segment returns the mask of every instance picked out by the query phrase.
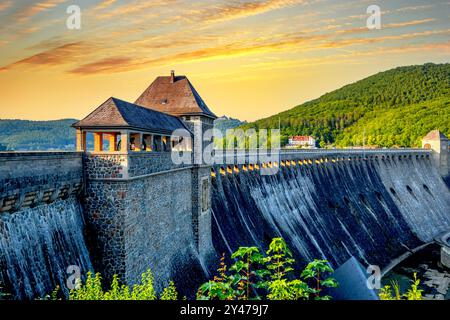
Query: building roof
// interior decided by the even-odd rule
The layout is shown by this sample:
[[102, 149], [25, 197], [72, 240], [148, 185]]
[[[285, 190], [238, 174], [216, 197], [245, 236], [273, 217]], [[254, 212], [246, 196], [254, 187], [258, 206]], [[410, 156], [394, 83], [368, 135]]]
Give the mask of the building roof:
[[432, 130], [422, 139], [427, 140], [446, 140], [448, 139], [443, 133], [438, 130]]
[[151, 132], [158, 133], [170, 134], [177, 129], [188, 129], [180, 119], [176, 117], [131, 103], [112, 97], [111, 97], [86, 117], [71, 126], [78, 128], [126, 128], [140, 129]]
[[314, 137], [310, 136], [294, 136], [289, 138], [292, 139], [294, 141], [307, 141], [311, 139], [314, 139]]
[[217, 118], [215, 114], [211, 111], [195, 89], [187, 78], [186, 76], [175, 76], [173, 70], [171, 76], [160, 76], [146, 89], [136, 101], [135, 103], [144, 107], [156, 110], [176, 116], [189, 115], [202, 115], [213, 118]]

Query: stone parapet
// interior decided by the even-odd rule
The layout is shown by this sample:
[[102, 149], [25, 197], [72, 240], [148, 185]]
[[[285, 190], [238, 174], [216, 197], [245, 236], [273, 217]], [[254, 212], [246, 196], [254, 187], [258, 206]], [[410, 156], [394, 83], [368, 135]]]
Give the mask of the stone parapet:
[[58, 199], [64, 199], [79, 193], [83, 186], [83, 178], [82, 153], [74, 152], [0, 152], [0, 212], [14, 212], [26, 207], [33, 207], [42, 203], [51, 203]]
[[[161, 172], [190, 167], [190, 163], [184, 164], [177, 164], [172, 161], [172, 152], [151, 152], [121, 153], [115, 152], [107, 153], [104, 152], [100, 153], [86, 153], [84, 157], [86, 175], [88, 179], [98, 180], [107, 179], [122, 179], [124, 180]], [[183, 152], [187, 158], [191, 159], [191, 152]]]

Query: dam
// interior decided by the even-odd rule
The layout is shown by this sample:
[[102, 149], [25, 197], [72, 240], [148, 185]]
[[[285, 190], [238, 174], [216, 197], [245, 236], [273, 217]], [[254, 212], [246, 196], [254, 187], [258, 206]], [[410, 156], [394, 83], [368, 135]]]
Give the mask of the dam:
[[[17, 299], [32, 299], [44, 297], [59, 286], [66, 294], [69, 290], [67, 282], [74, 265], [82, 275], [89, 271], [101, 272], [107, 280], [117, 273], [123, 282], [130, 284], [138, 282], [142, 273], [151, 268], [155, 278], [155, 286], [158, 291], [173, 279], [181, 294], [192, 298], [199, 285], [215, 273], [221, 253], [231, 253], [240, 246], [257, 246], [265, 249], [273, 237], [282, 236], [293, 251], [299, 267], [316, 258], [327, 259], [335, 269], [354, 256], [363, 266], [377, 265], [384, 269], [399, 257], [450, 232], [450, 195], [448, 181], [448, 139], [436, 131], [426, 136], [421, 149], [400, 149], [272, 150], [266, 160], [254, 156], [258, 151], [215, 151], [216, 165], [195, 161], [213, 138], [204, 139], [203, 133], [212, 128], [215, 117], [185, 76], [177, 76], [173, 73], [168, 77], [159, 77], [133, 104], [111, 97], [85, 118], [75, 124], [77, 152], [0, 152], [0, 284]], [[190, 159], [187, 163], [175, 163], [174, 155]], [[94, 142], [94, 148], [90, 150], [87, 141], [89, 134]], [[177, 134], [178, 130], [188, 131], [188, 136]], [[222, 157], [232, 158], [232, 163], [225, 161]]]
[[212, 170], [223, 173], [214, 175], [212, 202], [213, 232], [216, 251], [230, 253], [243, 243], [264, 248], [273, 237], [282, 236], [294, 251], [298, 261], [305, 263], [316, 258], [327, 259], [335, 269], [354, 255], [364, 266], [377, 265], [382, 268], [387, 267], [392, 260], [404, 253], [431, 241], [437, 236], [450, 229], [450, 200], [448, 188], [432, 162], [430, 151], [418, 149], [404, 150], [378, 150], [356, 151], [352, 150], [287, 152], [281, 153], [280, 162], [257, 165], [261, 170], [262, 166], [277, 168], [277, 175], [261, 175], [255, 165], [247, 164], [235, 166], [230, 171], [218, 166]]

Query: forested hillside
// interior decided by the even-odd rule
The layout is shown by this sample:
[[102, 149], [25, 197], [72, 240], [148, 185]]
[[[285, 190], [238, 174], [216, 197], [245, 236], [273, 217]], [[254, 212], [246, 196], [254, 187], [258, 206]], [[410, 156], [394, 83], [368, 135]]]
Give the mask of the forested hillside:
[[450, 64], [426, 64], [418, 66], [401, 67], [380, 73], [322, 96], [317, 99], [303, 104], [282, 113], [244, 125], [243, 128], [278, 128], [280, 119], [282, 136], [284, 143], [291, 135], [313, 135], [323, 144], [342, 146], [354, 146], [363, 144], [363, 136], [366, 144], [387, 147], [397, 146], [406, 147], [420, 146], [420, 138], [433, 129], [438, 129], [448, 135], [450, 134]]
[[[222, 131], [241, 125], [241, 128], [262, 128], [266, 129], [277, 128], [281, 124], [283, 143], [291, 135], [314, 135], [322, 145], [357, 146], [364, 144], [385, 147], [419, 147], [421, 138], [431, 130], [438, 129], [450, 137], [450, 64], [427, 64], [419, 66], [401, 67], [380, 73], [326, 94], [319, 98], [268, 118], [245, 124], [235, 119], [223, 117], [216, 121], [216, 128]], [[65, 119], [64, 120], [46, 121], [0, 120], [0, 151], [6, 147], [7, 150], [74, 150], [75, 130], [69, 126], [77, 120]]]
[[75, 129], [71, 128], [71, 124], [75, 123], [76, 119], [62, 119], [64, 120], [46, 121], [9, 120], [0, 120], [0, 150], [2, 145], [8, 150], [24, 151], [29, 150], [75, 150]]

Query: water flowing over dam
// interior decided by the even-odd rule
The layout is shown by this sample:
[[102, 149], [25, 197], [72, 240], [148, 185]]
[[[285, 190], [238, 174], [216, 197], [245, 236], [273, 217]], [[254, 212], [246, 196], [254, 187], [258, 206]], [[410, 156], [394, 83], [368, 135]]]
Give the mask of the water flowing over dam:
[[279, 164], [279, 172], [274, 175], [261, 175], [258, 170], [250, 171], [247, 165], [226, 174], [218, 174], [220, 168], [216, 167], [217, 176], [213, 179], [212, 206], [212, 226], [213, 242], [217, 253], [229, 253], [241, 246], [257, 246], [265, 250], [273, 237], [282, 236], [303, 265], [316, 258], [328, 259], [333, 267], [337, 267], [353, 256], [366, 265], [374, 264], [384, 268], [395, 258], [427, 242], [443, 232], [450, 230], [450, 192], [429, 157], [407, 156], [357, 158], [337, 157], [340, 161], [312, 162], [287, 160]]
[[66, 295], [69, 289], [66, 284], [71, 274], [67, 273], [69, 267], [74, 266], [83, 274], [92, 269], [89, 252], [85, 242], [83, 213], [80, 201], [80, 192], [82, 188], [82, 155], [72, 152], [18, 153], [0, 153], [0, 282], [5, 292], [17, 299], [27, 299], [42, 298], [54, 291], [58, 285]]
[[14, 296], [22, 299], [27, 298], [44, 297], [58, 286], [67, 293], [66, 282], [68, 278], [67, 267], [72, 266], [79, 266], [81, 273], [92, 269], [87, 248], [84, 241], [82, 216], [80, 206], [74, 198], [66, 201], [58, 201], [50, 205], [23, 210], [12, 215], [3, 215], [0, 221], [0, 280], [8, 289], [12, 289]]

